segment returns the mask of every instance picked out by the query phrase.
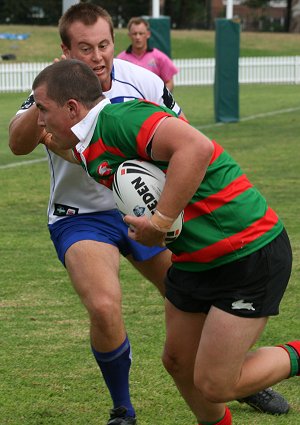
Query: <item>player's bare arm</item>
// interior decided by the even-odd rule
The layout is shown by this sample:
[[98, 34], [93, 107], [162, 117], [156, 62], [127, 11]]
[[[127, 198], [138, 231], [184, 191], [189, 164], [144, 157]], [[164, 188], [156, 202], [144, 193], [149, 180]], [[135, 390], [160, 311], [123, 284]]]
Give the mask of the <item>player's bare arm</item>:
[[176, 218], [184, 208], [190, 200], [199, 186], [205, 174], [213, 152], [213, 144], [207, 137], [185, 122], [176, 118], [167, 118], [158, 127], [153, 138], [152, 147], [152, 156], [154, 160], [169, 161], [166, 183], [158, 204], [157, 209], [163, 214], [167, 216]]
[[40, 138], [40, 143], [44, 144], [47, 148], [57, 155], [61, 157], [65, 160], [72, 163], [80, 165], [79, 161], [74, 157], [72, 149], [64, 149], [60, 148], [60, 144], [58, 140], [57, 140], [53, 137], [51, 133], [47, 133], [44, 129], [44, 133], [41, 139]]
[[169, 81], [165, 82], [165, 84], [169, 91], [172, 92], [174, 88], [174, 82], [172, 77]]
[[9, 146], [12, 152], [16, 155], [25, 155], [33, 151], [37, 147], [40, 142], [41, 137], [43, 133], [43, 129], [37, 125], [38, 114], [38, 110], [34, 104], [29, 109], [21, 114], [16, 115], [11, 121], [9, 125]]
[[129, 230], [129, 236], [133, 239], [150, 246], [155, 245], [163, 245], [164, 235], [155, 228], [151, 222], [158, 219], [161, 224], [165, 218], [167, 224], [175, 220], [188, 203], [199, 186], [205, 174], [213, 152], [213, 145], [210, 140], [201, 133], [183, 121], [176, 118], [167, 118], [160, 124], [155, 133], [152, 144], [152, 155], [153, 159], [163, 161], [169, 161], [168, 171], [166, 178], [166, 182], [159, 201], [157, 207], [160, 216], [158, 218], [153, 216], [150, 221], [145, 217], [138, 217], [126, 216], [125, 221], [132, 226]]

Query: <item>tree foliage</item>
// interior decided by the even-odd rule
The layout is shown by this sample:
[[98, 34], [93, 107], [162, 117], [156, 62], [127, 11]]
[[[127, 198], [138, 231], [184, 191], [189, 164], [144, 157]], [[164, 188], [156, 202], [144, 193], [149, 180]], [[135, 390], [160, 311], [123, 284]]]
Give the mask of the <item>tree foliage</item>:
[[[62, 0], [0, 0], [0, 23], [27, 24], [52, 25], [56, 25], [61, 14], [62, 10]], [[161, 14], [166, 15], [171, 17], [171, 23], [173, 28], [201, 28], [206, 27], [206, 0], [164, 0], [161, 9]], [[133, 16], [152, 16], [152, 0], [93, 0], [92, 2], [100, 5], [106, 9], [111, 14], [116, 27], [126, 26], [129, 19]]]
[[[28, 24], [51, 25], [57, 25], [62, 12], [62, 0], [0, 0], [0, 23]], [[160, 14], [170, 16], [172, 28], [185, 29], [199, 28], [206, 29], [214, 27], [210, 17], [211, 11], [211, 0], [162, 0]], [[81, 0], [101, 5], [111, 14], [116, 27], [124, 27], [132, 16], [152, 16], [152, 0]], [[300, 32], [300, 27], [298, 12], [300, 0], [287, 0], [287, 8], [286, 31]], [[269, 0], [246, 0], [247, 6], [254, 9], [264, 7], [269, 3]]]
[[113, 19], [115, 26], [126, 26], [127, 22], [133, 16], [148, 16], [152, 14], [152, 4], [151, 0], [128, 0], [124, 1], [120, 0], [93, 0], [92, 2], [101, 6], [105, 8], [111, 15]]
[[254, 9], [257, 8], [262, 8], [268, 5], [269, 1], [270, 0], [246, 0], [244, 4], [250, 8]]
[[165, 0], [164, 11], [165, 15], [171, 16], [172, 20], [173, 27], [180, 28], [188, 29], [195, 28], [208, 28], [209, 26], [207, 8], [208, 4], [208, 0]]
[[57, 24], [62, 11], [62, 0], [0, 0], [0, 23], [25, 24], [53, 25]]

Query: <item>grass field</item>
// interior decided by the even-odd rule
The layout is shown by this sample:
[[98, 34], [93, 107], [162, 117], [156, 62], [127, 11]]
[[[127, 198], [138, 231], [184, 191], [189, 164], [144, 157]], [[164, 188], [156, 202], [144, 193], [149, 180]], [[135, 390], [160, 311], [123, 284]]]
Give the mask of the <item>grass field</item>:
[[[0, 256], [1, 279], [0, 294], [1, 345], [0, 356], [0, 425], [98, 425], [106, 423], [110, 402], [106, 389], [89, 349], [88, 322], [86, 313], [72, 289], [65, 271], [57, 259], [46, 226], [46, 207], [48, 199], [48, 170], [46, 162], [27, 162], [44, 158], [43, 150], [39, 149], [27, 157], [14, 157], [7, 147], [7, 124], [24, 98], [25, 94], [1, 94], [0, 147], [0, 173], [1, 179], [0, 226], [1, 235]], [[241, 120], [236, 124], [216, 125], [214, 121], [212, 87], [179, 87], [175, 89], [176, 98], [193, 124], [218, 141], [234, 155], [252, 180], [266, 196], [270, 204], [280, 215], [290, 235], [294, 253], [293, 274], [278, 317], [271, 319], [259, 345], [282, 343], [299, 337], [300, 257], [300, 219], [298, 201], [300, 197], [299, 178], [300, 86], [245, 85], [240, 88], [240, 100]], [[179, 396], [170, 378], [162, 367], [160, 359], [164, 337], [163, 302], [152, 286], [139, 275], [123, 259], [120, 272], [123, 289], [123, 311], [133, 350], [133, 363], [131, 375], [131, 390], [140, 425], [192, 425], [195, 420]], [[300, 421], [299, 379], [293, 378], [274, 387], [287, 397], [291, 405], [290, 413], [281, 417], [259, 414], [249, 407], [235, 402], [229, 403], [236, 425], [297, 425]]]
[[[60, 48], [60, 41], [56, 27], [50, 27], [10, 25], [0, 25], [0, 33], [15, 33], [19, 34], [26, 33], [31, 36], [25, 40], [10, 40], [0, 39], [0, 54], [9, 53], [15, 54], [18, 62], [27, 62], [52, 61], [54, 57], [58, 57], [61, 53]], [[257, 56], [288, 56], [299, 55], [299, 34], [265, 33], [259, 33], [241, 32], [240, 41], [240, 54], [242, 57]], [[171, 38], [172, 56], [174, 59], [183, 58], [209, 58], [214, 57], [214, 49], [215, 35], [214, 31], [180, 30], [171, 30]], [[115, 50], [116, 54], [125, 49], [129, 44], [129, 40], [126, 29], [115, 29]]]

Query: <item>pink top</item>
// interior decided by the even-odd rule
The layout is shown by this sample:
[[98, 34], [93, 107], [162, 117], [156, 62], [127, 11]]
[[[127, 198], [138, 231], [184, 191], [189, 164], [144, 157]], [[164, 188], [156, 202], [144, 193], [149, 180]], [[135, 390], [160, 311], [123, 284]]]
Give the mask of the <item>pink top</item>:
[[147, 49], [147, 51], [140, 56], [135, 55], [132, 51], [131, 45], [127, 50], [120, 53], [117, 57], [118, 59], [122, 59], [143, 67], [153, 72], [159, 76], [165, 83], [172, 79], [174, 75], [178, 73], [178, 70], [175, 66], [170, 58], [165, 54], [161, 51], [155, 48], [151, 49]]

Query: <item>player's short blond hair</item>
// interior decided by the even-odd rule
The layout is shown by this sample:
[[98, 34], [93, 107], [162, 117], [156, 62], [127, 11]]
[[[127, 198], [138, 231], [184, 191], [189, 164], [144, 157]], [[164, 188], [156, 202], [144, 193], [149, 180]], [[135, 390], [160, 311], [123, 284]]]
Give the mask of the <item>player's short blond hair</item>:
[[71, 41], [69, 33], [69, 28], [72, 23], [76, 22], [80, 22], [87, 26], [90, 26], [96, 23], [99, 18], [104, 19], [109, 25], [111, 36], [114, 42], [114, 31], [113, 22], [111, 16], [105, 9], [98, 5], [90, 3], [79, 3], [70, 7], [62, 16], [59, 21], [58, 27], [62, 43], [69, 49], [71, 48]]
[[144, 24], [146, 27], [147, 31], [150, 31], [150, 27], [149, 22], [145, 19], [141, 17], [132, 17], [129, 21], [127, 25], [127, 28], [129, 32], [132, 25], [137, 25]]

